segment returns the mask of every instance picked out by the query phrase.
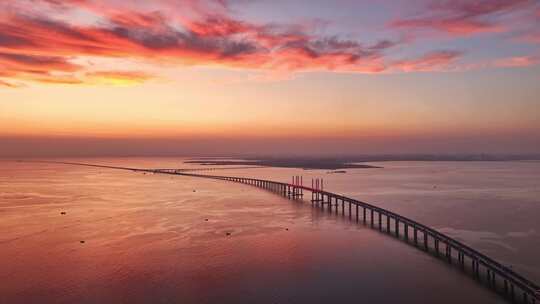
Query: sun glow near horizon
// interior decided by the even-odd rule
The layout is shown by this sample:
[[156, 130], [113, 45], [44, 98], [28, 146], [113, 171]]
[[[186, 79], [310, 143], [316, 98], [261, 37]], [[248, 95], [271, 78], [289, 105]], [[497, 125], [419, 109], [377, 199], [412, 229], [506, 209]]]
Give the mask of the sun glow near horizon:
[[[490, 137], [493, 145], [504, 145], [515, 137], [531, 138], [540, 133], [539, 78], [539, 46], [534, 38], [538, 33], [539, 4], [533, 1], [517, 0], [505, 2], [482, 0], [475, 8], [463, 1], [432, 7], [427, 0], [412, 7], [401, 1], [392, 3], [390, 11], [367, 2], [343, 3], [342, 20], [324, 12], [327, 3], [321, 2], [300, 11], [301, 4], [275, 4], [270, 10], [264, 2], [240, 3], [224, 1], [158, 1], [148, 4], [90, 0], [62, 2], [11, 0], [1, 3], [0, 24], [0, 137], [177, 138], [233, 138], [338, 139], [423, 138]], [[539, 148], [539, 143], [527, 142], [525, 152]], [[457, 148], [474, 151], [483, 148], [474, 144]], [[274, 10], [286, 12], [278, 18]]]

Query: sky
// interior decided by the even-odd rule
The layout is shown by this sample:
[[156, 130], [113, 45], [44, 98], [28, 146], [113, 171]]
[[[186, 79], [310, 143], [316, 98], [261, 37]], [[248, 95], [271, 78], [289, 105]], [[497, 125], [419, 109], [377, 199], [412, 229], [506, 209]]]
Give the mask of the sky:
[[0, 156], [135, 155], [207, 155], [252, 154], [339, 155], [385, 153], [540, 153], [540, 1], [522, 0], [380, 0], [293, 1], [239, 0], [1, 0], [0, 5]]

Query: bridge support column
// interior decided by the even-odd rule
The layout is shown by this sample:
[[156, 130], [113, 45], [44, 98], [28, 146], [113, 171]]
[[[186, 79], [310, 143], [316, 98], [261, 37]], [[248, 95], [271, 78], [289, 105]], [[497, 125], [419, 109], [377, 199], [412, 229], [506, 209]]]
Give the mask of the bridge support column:
[[387, 213], [386, 218], [386, 231], [389, 235], [390, 231], [390, 217]]
[[[327, 203], [328, 205], [328, 210], [331, 214], [332, 212], [332, 204], [330, 199]], [[321, 195], [323, 204], [324, 202], [324, 196], [326, 195], [322, 194]]]
[[418, 245], [418, 237], [417, 233], [418, 231], [416, 227], [417, 226], [413, 226], [414, 242], [415, 245]]
[[423, 230], [424, 240], [424, 247], [425, 251], [428, 251], [429, 250], [428, 235], [426, 230]]
[[408, 229], [408, 224], [406, 223], [404, 223], [404, 231], [405, 239], [408, 243], [409, 238]]
[[366, 209], [367, 208], [363, 207], [363, 220], [364, 226], [366, 223]]
[[[345, 202], [342, 198], [341, 200], [342, 217], [343, 216], [345, 215]], [[339, 200], [336, 196], [336, 201], [337, 201]]]
[[372, 209], [370, 209], [371, 218], [370, 223], [372, 229], [374, 226], [374, 210]]
[[380, 211], [378, 213], [378, 221], [379, 231], [382, 231], [382, 215]]
[[325, 195], [323, 194], [321, 194], [321, 201], [322, 203], [327, 205], [328, 206], [328, 210], [331, 214], [332, 212], [332, 205], [327, 199], [325, 202]]
[[512, 284], [510, 284], [510, 297], [513, 302], [515, 299], [515, 294], [514, 285]]
[[358, 204], [355, 204], [356, 212], [355, 214], [356, 218], [356, 222], [360, 221], [359, 220], [359, 208]]
[[400, 238], [399, 237], [399, 220], [396, 216], [395, 221], [395, 233], [396, 237]]
[[349, 218], [350, 220], [352, 216], [351, 207], [352, 209], [352, 204], [349, 200], [348, 203], [348, 208], [349, 206], [348, 210], [349, 208], [348, 212]]
[[439, 257], [439, 241], [436, 237], [435, 239], [435, 244], [436, 256]]

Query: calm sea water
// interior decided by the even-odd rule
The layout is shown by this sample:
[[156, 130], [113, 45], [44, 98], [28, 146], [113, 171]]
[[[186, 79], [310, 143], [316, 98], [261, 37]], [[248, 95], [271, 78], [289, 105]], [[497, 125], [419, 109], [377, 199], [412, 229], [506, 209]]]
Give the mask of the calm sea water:
[[[211, 180], [62, 165], [0, 161], [0, 303], [337, 303], [347, 302], [452, 303], [460, 302], [501, 303], [502, 299], [456, 269], [400, 241], [337, 216], [312, 208], [310, 203], [293, 202], [274, 194], [244, 185]], [[329, 174], [324, 170], [268, 168], [218, 171], [224, 175], [263, 177], [272, 180], [289, 181], [291, 175], [303, 175], [308, 184], [311, 177], [324, 177], [326, 189], [370, 202], [412, 218], [457, 238], [504, 263], [536, 281], [540, 281], [540, 266], [537, 258], [540, 254], [540, 162], [383, 162], [383, 169], [353, 169], [344, 174]], [[153, 168], [190, 168], [179, 158], [69, 159], [82, 162]]]

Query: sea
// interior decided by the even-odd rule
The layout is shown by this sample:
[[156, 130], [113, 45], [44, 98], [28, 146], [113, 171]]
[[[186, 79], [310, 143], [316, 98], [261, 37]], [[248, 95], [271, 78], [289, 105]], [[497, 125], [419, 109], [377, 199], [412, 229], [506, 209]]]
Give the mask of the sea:
[[[329, 213], [313, 206], [308, 195], [302, 200], [291, 200], [255, 187], [218, 180], [51, 163], [27, 162], [5, 159], [0, 161], [0, 304], [35, 303], [414, 303], [506, 303], [502, 297], [461, 271], [407, 243], [339, 215]], [[342, 172], [268, 167], [235, 169], [230, 166], [211, 166], [221, 168], [208, 173], [231, 176], [243, 176], [291, 183], [292, 176], [302, 176], [305, 185], [310, 185], [313, 178], [323, 178], [325, 190], [358, 199], [390, 210], [429, 226], [459, 240], [536, 282], [540, 280], [540, 161], [437, 162], [392, 161], [367, 163], [381, 168], [346, 169]], [[63, 161], [138, 168], [166, 168], [192, 169], [209, 167], [185, 162], [190, 158], [139, 157], [119, 158], [94, 157], [90, 158], [54, 158], [46, 161]]]

